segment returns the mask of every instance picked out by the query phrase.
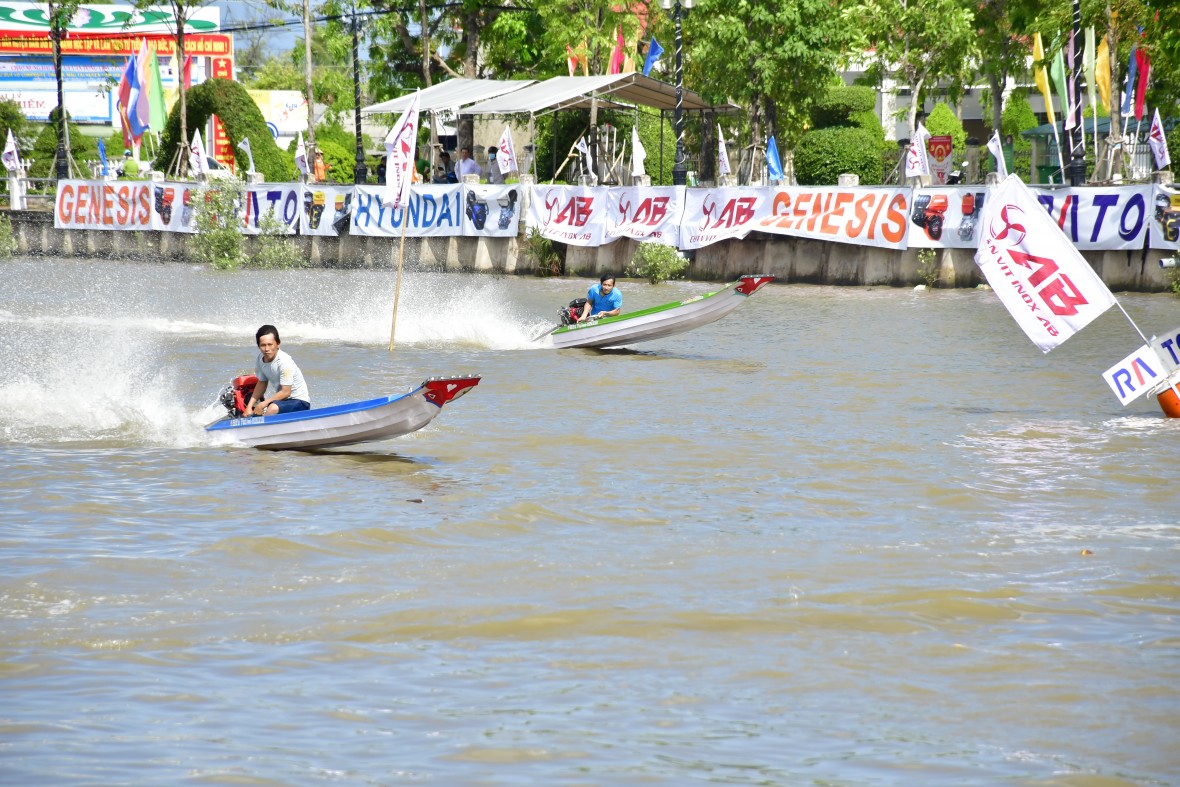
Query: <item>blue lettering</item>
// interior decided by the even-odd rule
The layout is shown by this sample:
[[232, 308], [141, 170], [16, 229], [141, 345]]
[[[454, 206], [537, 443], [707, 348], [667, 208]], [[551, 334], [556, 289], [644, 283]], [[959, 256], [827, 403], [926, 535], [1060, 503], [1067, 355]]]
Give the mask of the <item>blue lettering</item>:
[[[1125, 240], [1132, 240], [1137, 237], [1143, 226], [1146, 210], [1144, 199], [1141, 193], [1137, 193], [1132, 196], [1123, 212], [1120, 222], [1120, 227], [1119, 234]], [[1132, 208], [1137, 208], [1138, 214], [1134, 226], [1128, 229], [1127, 224], [1127, 217]]]
[[1118, 194], [1096, 194], [1093, 199], [1094, 205], [1099, 208], [1090, 240], [1091, 244], [1097, 242], [1102, 228], [1107, 210], [1118, 203]]
[[360, 189], [356, 189], [355, 200], [353, 211], [353, 226], [360, 226], [367, 227], [371, 220], [371, 207], [373, 200], [373, 195], [364, 192]]
[[298, 217], [299, 201], [297, 192], [293, 190], [287, 192], [283, 207], [283, 218], [285, 223], [289, 226], [293, 226]]
[[[1130, 371], [1126, 369], [1119, 369], [1112, 375], [1112, 379], [1116, 384], [1120, 399], [1135, 391], [1135, 389], [1131, 381]], [[1123, 385], [1125, 381], [1128, 391], [1123, 391]]]
[[1039, 194], [1037, 197], [1038, 201], [1046, 208], [1047, 212], [1051, 215], [1053, 214], [1055, 200], [1053, 196], [1048, 194]]
[[[1173, 363], [1180, 363], [1180, 359], [1177, 355], [1177, 351], [1174, 346], [1177, 342], [1173, 339], [1168, 339], [1161, 343], [1161, 347], [1167, 351], [1171, 357]], [[1176, 337], [1180, 339], [1180, 336]]]

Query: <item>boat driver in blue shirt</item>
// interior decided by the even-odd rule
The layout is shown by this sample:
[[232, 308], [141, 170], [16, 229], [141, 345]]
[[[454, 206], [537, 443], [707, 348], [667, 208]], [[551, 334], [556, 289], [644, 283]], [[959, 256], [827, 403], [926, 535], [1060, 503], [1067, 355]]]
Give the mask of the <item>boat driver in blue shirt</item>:
[[258, 382], [246, 406], [246, 415], [265, 415], [306, 410], [310, 409], [310, 396], [301, 371], [289, 354], [280, 350], [281, 341], [276, 327], [268, 324], [260, 327], [256, 333], [256, 342], [260, 352], [256, 361], [255, 372]]
[[590, 287], [587, 294], [587, 301], [578, 322], [590, 319], [617, 315], [621, 312], [622, 295], [615, 285], [615, 277], [610, 274], [605, 274], [600, 277], [600, 283]]

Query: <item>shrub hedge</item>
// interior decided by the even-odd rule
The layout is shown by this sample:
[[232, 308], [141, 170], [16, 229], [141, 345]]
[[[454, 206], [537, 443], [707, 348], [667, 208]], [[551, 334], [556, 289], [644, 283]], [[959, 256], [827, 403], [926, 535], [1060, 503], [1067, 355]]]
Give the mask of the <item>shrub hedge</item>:
[[881, 138], [862, 128], [847, 127], [818, 128], [805, 134], [796, 147], [794, 153], [795, 174], [799, 185], [836, 185], [839, 174], [852, 173], [859, 175], [861, 185], [879, 185], [883, 179], [883, 159], [881, 155]]

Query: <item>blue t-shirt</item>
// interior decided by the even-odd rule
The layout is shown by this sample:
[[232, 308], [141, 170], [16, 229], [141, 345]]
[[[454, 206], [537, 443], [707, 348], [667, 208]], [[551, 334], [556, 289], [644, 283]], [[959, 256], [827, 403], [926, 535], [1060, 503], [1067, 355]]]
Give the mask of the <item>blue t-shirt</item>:
[[601, 284], [595, 284], [589, 288], [587, 298], [590, 304], [592, 314], [603, 312], [611, 311], [617, 308], [621, 308], [622, 302], [622, 296], [617, 287], [613, 288], [610, 293], [605, 296], [601, 294]]

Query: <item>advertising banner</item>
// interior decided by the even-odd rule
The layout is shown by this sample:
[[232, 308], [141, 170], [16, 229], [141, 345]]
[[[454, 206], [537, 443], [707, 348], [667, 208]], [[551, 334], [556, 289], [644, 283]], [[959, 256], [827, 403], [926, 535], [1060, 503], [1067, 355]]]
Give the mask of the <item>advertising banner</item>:
[[1153, 187], [1149, 185], [1138, 186], [1043, 189], [1031, 188], [1055, 222], [1078, 249], [1084, 250], [1105, 249], [1142, 249], [1150, 220], [1149, 203], [1153, 195]]
[[534, 188], [527, 220], [527, 226], [540, 232], [544, 237], [570, 245], [592, 247], [603, 245], [604, 241], [608, 200], [607, 188], [549, 185]]
[[151, 184], [143, 182], [61, 180], [55, 197], [54, 224], [56, 229], [144, 230], [153, 229]]
[[[264, 183], [248, 185], [245, 191], [242, 209], [242, 225], [244, 234], [260, 234], [260, 221], [266, 214], [271, 213], [288, 227], [288, 233], [296, 233], [299, 229], [301, 219], [304, 215], [305, 187], [299, 183]], [[210, 186], [216, 188], [215, 180]]]
[[680, 226], [686, 188], [674, 187], [641, 187], [613, 188], [608, 191], [608, 203], [605, 234], [608, 239], [630, 238], [643, 242], [652, 242], [678, 247], [680, 238]]
[[1180, 326], [1165, 332], [1157, 337], [1153, 337], [1150, 343], [1153, 349], [1169, 374], [1180, 370]]
[[195, 232], [195, 210], [201, 194], [199, 185], [195, 183], [178, 182], [146, 183], [152, 190], [152, 210], [151, 229], [162, 231], [190, 233]]
[[463, 199], [464, 209], [462, 227], [462, 234], [466, 236], [501, 237], [515, 237], [519, 229], [519, 185], [463, 185]]
[[302, 199], [303, 208], [301, 216], [300, 233], [304, 235], [337, 236], [346, 231], [351, 221], [353, 186], [312, 184], [304, 187]]
[[905, 249], [907, 245], [909, 202], [911, 192], [910, 188], [838, 187], [791, 187], [775, 189], [768, 214], [758, 222], [758, 230], [773, 234], [805, 237], [838, 242], [898, 249]]
[[1153, 192], [1150, 222], [1150, 246], [1155, 249], [1170, 250], [1180, 249], [1180, 190], [1170, 189], [1155, 185]]
[[985, 203], [987, 191], [982, 185], [971, 187], [952, 187], [933, 189], [915, 189], [909, 219], [912, 226], [909, 235], [909, 246], [917, 248], [975, 248], [978, 242], [977, 225]]
[[731, 188], [686, 189], [680, 235], [681, 249], [697, 249], [725, 239], [741, 239], [759, 227], [757, 222], [769, 215], [773, 193], [766, 188], [735, 187]]
[[[95, 123], [109, 123], [118, 116], [115, 106], [116, 95], [113, 90], [108, 94], [102, 94], [93, 89], [81, 90], [68, 89], [63, 91], [63, 98], [71, 120], [78, 122]], [[47, 89], [0, 88], [0, 99], [12, 101], [19, 104], [26, 118], [36, 121], [48, 121], [50, 112], [58, 106], [56, 91], [49, 81]]]
[[455, 236], [463, 234], [462, 221], [464, 214], [462, 201], [463, 187], [457, 185], [415, 185], [411, 187], [409, 203], [405, 209], [392, 209], [383, 203], [384, 186], [354, 186], [350, 234], [362, 236], [401, 237], [403, 221], [407, 221], [406, 234], [412, 237], [435, 236]]

